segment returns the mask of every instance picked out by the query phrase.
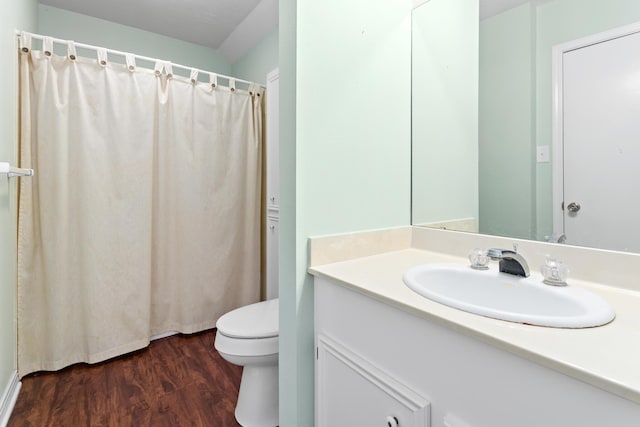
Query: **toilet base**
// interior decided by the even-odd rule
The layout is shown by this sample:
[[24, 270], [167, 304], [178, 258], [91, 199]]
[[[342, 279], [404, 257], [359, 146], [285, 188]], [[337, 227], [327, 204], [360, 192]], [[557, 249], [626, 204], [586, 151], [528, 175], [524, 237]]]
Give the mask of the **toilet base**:
[[235, 411], [236, 420], [244, 427], [275, 427], [279, 425], [278, 410], [278, 364], [273, 365], [253, 365], [244, 366], [238, 398]]

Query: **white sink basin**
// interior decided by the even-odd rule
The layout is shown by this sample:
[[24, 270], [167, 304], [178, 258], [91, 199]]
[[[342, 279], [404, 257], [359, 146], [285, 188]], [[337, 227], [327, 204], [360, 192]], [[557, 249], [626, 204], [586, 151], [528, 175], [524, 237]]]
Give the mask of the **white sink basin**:
[[468, 312], [498, 319], [526, 324], [562, 328], [582, 328], [599, 326], [608, 323], [614, 319], [615, 313], [609, 304], [602, 298], [586, 290], [573, 286], [557, 287], [543, 284], [542, 279], [526, 278], [490, 270], [476, 270], [456, 264], [425, 264], [407, 270], [403, 277], [404, 283], [415, 292], [434, 301]]

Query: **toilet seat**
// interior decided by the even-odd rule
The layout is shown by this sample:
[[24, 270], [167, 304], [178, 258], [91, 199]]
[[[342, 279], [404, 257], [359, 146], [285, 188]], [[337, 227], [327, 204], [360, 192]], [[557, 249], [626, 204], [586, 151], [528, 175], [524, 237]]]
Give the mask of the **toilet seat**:
[[218, 331], [228, 337], [246, 339], [277, 337], [279, 333], [278, 321], [279, 299], [274, 299], [241, 307], [225, 314], [219, 318], [216, 324]]
[[271, 355], [278, 353], [279, 340], [278, 337], [261, 338], [253, 339], [246, 339], [230, 337], [218, 332], [215, 339], [215, 347], [218, 351], [232, 356], [253, 357]]
[[252, 357], [277, 354], [279, 342], [278, 315], [279, 304], [278, 299], [274, 299], [238, 308], [220, 317], [216, 324], [218, 331], [215, 342], [215, 348], [220, 352], [235, 356]]

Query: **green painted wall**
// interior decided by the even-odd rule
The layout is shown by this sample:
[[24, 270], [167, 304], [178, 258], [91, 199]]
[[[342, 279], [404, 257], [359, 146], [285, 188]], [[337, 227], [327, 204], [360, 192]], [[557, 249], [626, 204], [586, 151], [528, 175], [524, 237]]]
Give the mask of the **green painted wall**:
[[480, 216], [479, 231], [486, 234], [523, 238], [533, 238], [536, 224], [535, 187], [535, 62], [533, 50], [535, 46], [535, 8], [529, 3], [480, 22], [480, 82], [479, 115]]
[[280, 426], [299, 427], [313, 426], [314, 347], [313, 342], [313, 293], [311, 277], [307, 273], [309, 236], [408, 225], [410, 221], [410, 23], [411, 1], [359, 0], [348, 1], [280, 0], [281, 174], [282, 191], [280, 250], [280, 364], [287, 369], [280, 369]]
[[418, 225], [446, 221], [478, 218], [478, 4], [478, 0], [432, 0], [413, 10], [412, 43], [412, 118], [413, 163], [412, 170], [412, 223]]
[[71, 39], [80, 43], [84, 43], [169, 61], [186, 66], [191, 66], [207, 71], [214, 71], [221, 74], [230, 75], [232, 66], [214, 49], [199, 45], [190, 43], [131, 27], [41, 4], [38, 8], [38, 33], [62, 39]]
[[266, 74], [279, 67], [278, 66], [279, 38], [279, 31], [277, 29], [264, 37], [258, 44], [251, 49], [241, 58], [232, 65], [231, 70], [231, 75], [242, 79], [251, 81], [262, 84], [266, 84]]
[[300, 152], [297, 158], [299, 208], [305, 213], [303, 229], [311, 234], [325, 234], [403, 225], [409, 222], [410, 180], [410, 13], [411, 1], [362, 0], [319, 2], [306, 0], [298, 2], [297, 47], [297, 142]]
[[[16, 371], [16, 313], [15, 309], [16, 295], [16, 224], [17, 192], [16, 179], [8, 180], [2, 176], [0, 180], [0, 397]], [[0, 67], [0, 161], [8, 161], [16, 165], [17, 159], [17, 50], [15, 31], [17, 29], [32, 31], [36, 29], [37, 15], [37, 0], [14, 0], [4, 2], [0, 19], [0, 57], [2, 61]]]
[[[307, 346], [308, 342], [303, 340], [305, 335], [309, 335], [309, 313], [304, 312], [313, 309], [308, 300], [308, 296], [299, 304], [301, 287], [297, 282], [296, 268], [298, 264], [296, 249], [296, 235], [298, 214], [296, 210], [296, 158], [297, 154], [296, 139], [296, 102], [297, 18], [297, 0], [279, 0], [279, 140], [280, 190], [279, 247], [279, 298], [280, 309], [279, 326], [280, 330], [279, 345], [279, 364], [284, 368], [279, 370], [279, 395], [280, 425], [284, 427], [305, 426], [297, 423], [304, 411], [309, 412], [310, 398], [308, 394], [313, 392], [312, 386], [298, 385], [298, 379], [309, 379], [308, 367], [300, 358], [298, 348]], [[306, 408], [299, 410], [299, 400], [306, 401]], [[298, 317], [304, 318], [306, 322], [298, 322]], [[302, 393], [297, 392], [302, 387]], [[306, 414], [307, 421], [310, 415]]]

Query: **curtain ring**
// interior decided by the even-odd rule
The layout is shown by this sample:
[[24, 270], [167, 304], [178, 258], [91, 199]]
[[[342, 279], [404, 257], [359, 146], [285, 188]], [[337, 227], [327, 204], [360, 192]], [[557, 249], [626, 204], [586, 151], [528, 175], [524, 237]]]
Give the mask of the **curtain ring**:
[[130, 72], [134, 72], [136, 68], [135, 58], [134, 55], [130, 54], [126, 54], [125, 57], [126, 64], [127, 68]]
[[229, 79], [229, 88], [231, 92], [235, 92], [236, 90], [236, 85], [235, 87], [236, 82], [235, 79]]
[[30, 52], [31, 48], [32, 42], [31, 34], [24, 31], [23, 30], [20, 34], [19, 43], [21, 52], [26, 54]]
[[162, 61], [157, 61], [154, 68], [154, 73], [156, 77], [159, 77], [162, 73], [162, 71], [164, 67], [164, 65]]
[[69, 41], [67, 47], [67, 56], [71, 61], [75, 61], [77, 59], [77, 55], [75, 45], [73, 41]]
[[194, 69], [192, 69], [190, 73], [190, 80], [192, 85], [196, 85], [198, 81], [198, 70]]
[[106, 67], [107, 63], [107, 53], [106, 49], [102, 48], [97, 48], [97, 52], [98, 62], [100, 66], [105, 67]]
[[51, 37], [44, 37], [43, 40], [43, 51], [45, 56], [50, 57], [52, 56], [53, 48], [53, 41]]
[[171, 79], [173, 78], [172, 65], [170, 62], [165, 62], [164, 67], [165, 65], [166, 77], [167, 79]]
[[253, 83], [252, 83], [249, 88], [249, 92], [251, 96], [255, 95], [256, 97], [260, 97], [262, 94], [264, 90], [260, 85]]
[[209, 77], [210, 84], [213, 89], [217, 88], [218, 85], [217, 80], [217, 75], [213, 73], [211, 73], [210, 72]]

